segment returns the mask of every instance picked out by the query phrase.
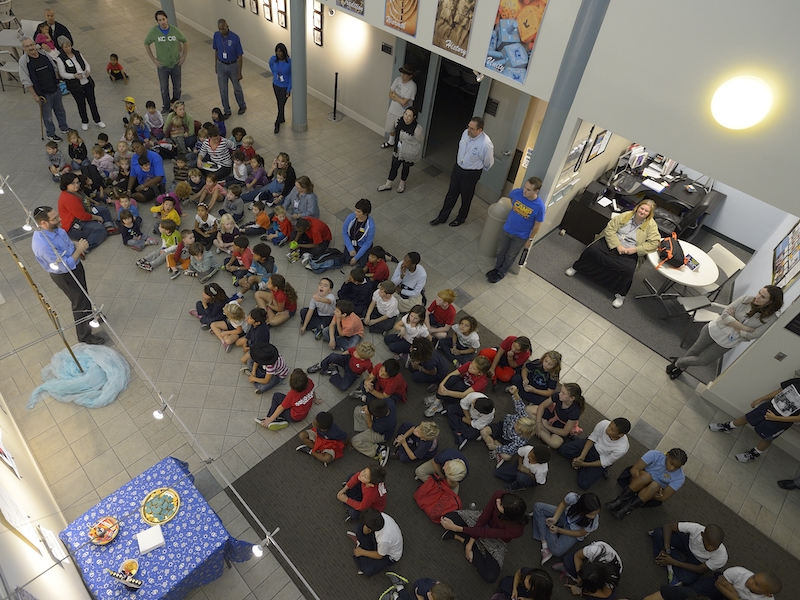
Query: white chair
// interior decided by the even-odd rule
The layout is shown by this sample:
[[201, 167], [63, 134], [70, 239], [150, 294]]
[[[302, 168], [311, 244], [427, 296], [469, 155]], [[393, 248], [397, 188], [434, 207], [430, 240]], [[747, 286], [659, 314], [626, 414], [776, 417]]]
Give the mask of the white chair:
[[19, 74], [19, 64], [12, 54], [8, 51], [0, 51], [0, 86], [3, 92], [5, 91], [3, 73], [9, 73], [15, 78], [17, 78]]
[[37, 28], [40, 22], [35, 20], [26, 19], [22, 19], [20, 22], [20, 27], [25, 35], [31, 39], [35, 39]]
[[724, 278], [720, 283], [716, 282], [707, 286], [698, 287], [694, 288], [698, 293], [709, 298], [712, 302], [716, 300], [723, 287], [729, 282], [734, 275], [744, 268], [745, 263], [720, 244], [714, 244], [707, 254], [716, 264]]
[[[692, 323], [708, 323], [715, 320], [725, 309], [726, 305], [714, 302], [708, 302], [706, 307], [694, 309], [694, 313], [692, 316]], [[691, 330], [690, 327], [681, 342], [680, 347], [683, 348], [686, 340]], [[706, 300], [706, 297], [698, 297]]]
[[12, 22], [16, 22], [19, 27], [21, 24], [11, 9], [12, 0], [0, 0], [0, 25], [4, 28], [10, 28]]

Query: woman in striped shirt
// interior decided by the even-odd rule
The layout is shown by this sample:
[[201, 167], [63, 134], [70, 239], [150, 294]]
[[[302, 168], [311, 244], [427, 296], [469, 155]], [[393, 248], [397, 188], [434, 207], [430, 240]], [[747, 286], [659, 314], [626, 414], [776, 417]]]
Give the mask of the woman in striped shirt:
[[[236, 149], [234, 144], [229, 140], [221, 136], [219, 129], [214, 124], [207, 127], [208, 137], [203, 143], [198, 155], [198, 161], [197, 166], [206, 174], [214, 174], [219, 182], [232, 173], [233, 161], [232, 154]], [[206, 169], [202, 164], [207, 161], [213, 163], [213, 169]]]

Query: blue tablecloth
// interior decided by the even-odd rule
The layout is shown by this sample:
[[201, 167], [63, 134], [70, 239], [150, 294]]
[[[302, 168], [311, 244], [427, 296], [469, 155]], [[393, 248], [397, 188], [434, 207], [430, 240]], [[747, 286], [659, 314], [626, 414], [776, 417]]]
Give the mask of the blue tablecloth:
[[[252, 557], [251, 544], [231, 537], [218, 517], [195, 487], [186, 463], [170, 457], [165, 459], [114, 492], [68, 526], [60, 535], [75, 562], [86, 584], [96, 599], [131, 598], [177, 600], [185, 597], [192, 589], [209, 583], [222, 575], [226, 559], [242, 563]], [[150, 526], [141, 518], [140, 507], [147, 494], [159, 487], [172, 487], [180, 496], [180, 509], [172, 520], [161, 526], [166, 545], [140, 556], [136, 535]], [[89, 540], [88, 529], [104, 516], [113, 516], [121, 522], [120, 531], [115, 540], [104, 546], [94, 546]], [[139, 560], [139, 571], [135, 577], [145, 583], [139, 590], [130, 590], [107, 574], [105, 569], [118, 571], [122, 562], [130, 557]]]

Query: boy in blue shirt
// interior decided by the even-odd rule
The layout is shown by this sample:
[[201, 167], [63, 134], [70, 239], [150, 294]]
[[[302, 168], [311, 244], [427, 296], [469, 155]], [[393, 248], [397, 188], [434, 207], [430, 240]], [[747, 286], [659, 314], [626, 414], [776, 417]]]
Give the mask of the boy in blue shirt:
[[273, 272], [275, 264], [272, 256], [270, 247], [264, 243], [259, 243], [252, 248], [253, 260], [249, 269], [246, 275], [237, 281], [242, 290], [242, 295], [251, 289], [261, 289], [261, 283], [265, 284]]

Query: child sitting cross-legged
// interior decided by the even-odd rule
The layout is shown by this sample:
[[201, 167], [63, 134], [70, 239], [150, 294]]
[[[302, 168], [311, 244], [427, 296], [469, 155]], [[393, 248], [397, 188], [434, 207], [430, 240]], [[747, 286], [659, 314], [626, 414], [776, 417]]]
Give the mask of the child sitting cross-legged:
[[381, 282], [389, 280], [390, 274], [388, 267], [385, 261], [386, 253], [384, 249], [380, 246], [372, 246], [368, 253], [368, 259], [365, 268], [365, 275], [372, 285], [373, 289]]
[[217, 218], [212, 215], [208, 212], [208, 206], [202, 202], [197, 205], [197, 212], [195, 218], [194, 230], [196, 240], [204, 246], [204, 248], [210, 250], [213, 246], [218, 234]]
[[371, 507], [382, 512], [386, 509], [387, 491], [385, 484], [386, 470], [383, 466], [373, 465], [351, 475], [345, 482], [342, 488], [337, 494], [337, 499], [346, 505], [346, 513], [345, 522], [359, 519], [362, 510]]
[[252, 289], [257, 290], [266, 289], [266, 282], [275, 269], [275, 262], [272, 256], [270, 247], [264, 243], [260, 243], [255, 245], [252, 251], [253, 260], [248, 270], [246, 275], [239, 279], [238, 284], [242, 291], [241, 295]]
[[353, 305], [353, 309], [358, 317], [363, 317], [366, 313], [368, 306], [370, 305], [373, 289], [365, 277], [364, 269], [357, 267], [350, 271], [347, 279], [338, 292], [338, 298], [342, 300], [349, 300]]
[[392, 397], [380, 398], [373, 397], [365, 405], [354, 407], [354, 429], [357, 433], [353, 437], [351, 441], [353, 448], [362, 454], [385, 464], [389, 451], [386, 443], [393, 439], [396, 427], [396, 414], [395, 403]]
[[147, 271], [152, 271], [154, 267], [158, 266], [166, 262], [167, 255], [173, 253], [177, 247], [180, 241], [180, 235], [177, 231], [177, 224], [173, 221], [169, 219], [164, 219], [160, 222], [159, 231], [161, 235], [161, 248], [140, 259], [136, 263], [138, 267]]
[[404, 463], [426, 461], [432, 459], [438, 448], [439, 426], [433, 421], [423, 421], [418, 425], [408, 422], [401, 423], [398, 433], [393, 443], [396, 449], [387, 456], [397, 459]]
[[465, 316], [456, 324], [452, 325], [449, 335], [439, 340], [437, 348], [447, 357], [449, 361], [455, 364], [463, 364], [471, 359], [480, 346], [480, 340], [477, 332], [478, 324], [476, 319], [471, 316]]
[[222, 287], [215, 283], [204, 285], [202, 297], [196, 304], [196, 308], [188, 311], [191, 316], [198, 318], [201, 322], [201, 329], [206, 330], [210, 329], [210, 324], [223, 318], [223, 309], [228, 301], [228, 296]]
[[301, 309], [300, 315], [302, 322], [299, 335], [303, 335], [310, 326], [316, 340], [322, 339], [323, 330], [328, 327], [333, 319], [335, 309], [336, 297], [332, 292], [334, 285], [332, 280], [324, 276], [319, 282], [317, 291], [312, 297], [307, 308]]
[[189, 198], [190, 201], [196, 204], [200, 202], [200, 198], [205, 186], [205, 182], [203, 178], [202, 173], [198, 168], [194, 167], [188, 169], [188, 182], [192, 191], [192, 194]]
[[174, 221], [177, 226], [180, 226], [181, 222], [181, 218], [176, 209], [175, 210], [176, 203], [175, 199], [169, 195], [165, 195], [161, 197], [162, 201], [160, 205], [155, 205], [150, 208], [150, 212], [156, 214], [156, 219], [153, 225], [153, 234], [157, 233], [160, 220], [167, 219]]
[[224, 252], [228, 254], [232, 254], [234, 247], [234, 240], [240, 235], [240, 231], [236, 225], [232, 215], [226, 214], [219, 219], [219, 227], [216, 238], [214, 239], [213, 244], [216, 248], [216, 253]]
[[114, 178], [117, 174], [117, 169], [113, 157], [105, 152], [99, 145], [94, 145], [91, 150], [92, 156], [91, 164], [95, 166], [100, 174], [104, 177], [109, 178]]
[[191, 259], [188, 247], [195, 243], [194, 232], [188, 228], [181, 231], [181, 241], [176, 248], [175, 251], [167, 256], [168, 271], [171, 275], [169, 279], [173, 280], [180, 276], [181, 272], [188, 274], [190, 269]]
[[322, 337], [328, 344], [331, 349], [338, 349], [345, 350], [356, 345], [361, 341], [364, 332], [363, 328], [363, 324], [357, 314], [355, 314], [352, 302], [340, 299], [336, 302], [336, 306], [333, 319], [328, 328], [323, 330]]
[[[186, 182], [188, 185], [189, 175], [189, 167], [187, 163], [187, 159], [184, 154], [180, 154], [175, 157], [175, 163], [173, 167], [173, 181], [170, 189], [174, 190], [180, 182]], [[187, 199], [194, 193], [189, 185], [190, 193]]]
[[492, 423], [495, 415], [495, 407], [493, 401], [481, 392], [473, 392], [468, 394], [456, 404], [450, 404], [447, 409], [447, 418], [457, 446], [459, 450], [463, 449], [467, 442], [478, 438], [482, 429]]
[[253, 214], [254, 221], [242, 225], [242, 230], [245, 235], [259, 235], [259, 236], [267, 234], [271, 226], [270, 216], [266, 213], [264, 204], [260, 201], [254, 201], [251, 207], [251, 210]]
[[53, 141], [48, 141], [46, 144], [46, 163], [54, 181], [59, 182], [62, 175], [71, 171], [72, 169], [71, 165], [67, 164], [63, 154], [59, 149], [57, 143]]
[[[240, 337], [236, 342], [236, 346], [242, 347], [243, 355], [241, 359], [241, 363], [248, 365], [251, 358], [250, 353], [250, 348], [256, 345], [269, 343], [270, 339], [270, 328], [266, 321], [266, 311], [261, 308], [255, 308], [251, 310], [246, 319], [247, 329], [244, 336]], [[248, 367], [246, 366], [239, 370], [242, 372], [247, 371]]]
[[248, 381], [255, 385], [255, 394], [262, 394], [272, 388], [280, 385], [289, 374], [289, 368], [284, 359], [275, 346], [270, 343], [259, 343], [250, 348], [250, 359], [247, 366], [239, 371], [248, 376]]
[[203, 245], [197, 241], [188, 246], [188, 250], [190, 257], [190, 268], [184, 272], [187, 275], [200, 278], [200, 283], [206, 284], [220, 270], [220, 266], [211, 252], [205, 249]]
[[364, 324], [368, 326], [371, 333], [384, 333], [391, 330], [394, 326], [399, 315], [398, 301], [394, 294], [396, 290], [395, 284], [392, 281], [388, 280], [379, 283], [372, 296], [372, 300], [367, 309]]
[[253, 260], [253, 253], [249, 246], [249, 239], [243, 235], [239, 235], [234, 239], [232, 252], [230, 257], [226, 258], [224, 262], [225, 269], [232, 275], [234, 286], [238, 286], [241, 279], [247, 276]]
[[425, 319], [425, 323], [433, 337], [439, 339], [446, 338], [452, 327], [455, 323], [456, 313], [456, 308], [453, 304], [456, 297], [456, 292], [451, 289], [445, 289], [438, 292], [437, 297], [429, 306], [426, 312]]
[[497, 422], [483, 428], [480, 434], [490, 452], [490, 457], [497, 460], [497, 469], [506, 461], [510, 461], [516, 456], [519, 449], [527, 444], [528, 439], [532, 437], [536, 431], [536, 421], [525, 412], [525, 404], [513, 388], [512, 395], [514, 400], [515, 412], [505, 416], [502, 422]]
[[414, 340], [419, 337], [430, 339], [430, 334], [424, 324], [424, 306], [418, 305], [412, 307], [408, 313], [395, 323], [391, 334], [384, 336], [384, 341], [391, 352], [398, 354], [398, 358], [403, 362], [408, 358], [408, 354]]
[[289, 320], [295, 313], [297, 309], [297, 294], [293, 287], [288, 283], [282, 275], [278, 274], [272, 274], [266, 282], [266, 290], [260, 290], [253, 293], [258, 306], [267, 310], [267, 323], [271, 326], [277, 326]]
[[230, 214], [238, 224], [244, 217], [244, 203], [241, 197], [241, 186], [238, 184], [232, 184], [227, 190], [224, 196], [222, 207], [219, 211], [219, 215]]
[[[370, 342], [362, 341], [357, 346], [349, 348], [345, 353], [334, 352], [330, 354], [319, 363], [314, 364], [307, 369], [307, 373], [312, 374], [320, 371], [326, 375], [330, 375], [330, 384], [343, 391], [349, 388], [364, 373], [370, 373], [373, 367], [370, 359], [374, 354], [374, 347]], [[342, 367], [343, 371], [340, 375], [338, 367]]]
[[528, 444], [517, 449], [517, 460], [506, 461], [500, 466], [495, 469], [494, 474], [498, 479], [505, 481], [504, 488], [510, 491], [517, 491], [538, 485], [545, 484], [548, 471], [548, 465], [551, 455], [551, 449], [542, 443], [534, 446]]
[[424, 416], [431, 417], [436, 414], [445, 412], [444, 404], [453, 404], [472, 392], [482, 392], [488, 386], [488, 370], [490, 365], [489, 360], [479, 355], [472, 361], [465, 363], [449, 373], [439, 385], [436, 394], [425, 398], [424, 403], [427, 408]]
[[427, 338], [415, 338], [409, 351], [409, 359], [406, 365], [410, 372], [412, 380], [418, 383], [428, 384], [427, 392], [435, 392], [439, 385], [452, 370], [453, 366], [442, 353], [435, 351], [433, 341]]
[[232, 301], [225, 305], [223, 309], [224, 320], [218, 321], [211, 323], [211, 332], [220, 340], [225, 351], [227, 353], [243, 333], [243, 326], [246, 320], [246, 315], [243, 308], [236, 302]]
[[289, 378], [290, 390], [288, 394], [277, 392], [273, 394], [270, 411], [264, 419], [255, 419], [259, 425], [273, 431], [284, 429], [292, 422], [299, 422], [304, 420], [308, 415], [315, 401], [314, 382], [299, 368], [293, 370]]
[[259, 238], [263, 241], [270, 241], [277, 246], [282, 246], [288, 242], [293, 230], [291, 220], [287, 217], [285, 208], [277, 205], [274, 209], [270, 225], [267, 232]]
[[306, 453], [323, 463], [326, 467], [332, 461], [342, 457], [348, 440], [348, 435], [335, 424], [333, 417], [330, 413], [321, 410], [314, 419], [311, 428], [300, 432], [298, 436], [302, 443], [296, 447], [296, 451]]
[[147, 245], [154, 245], [158, 243], [155, 239], [146, 237], [141, 230], [141, 217], [134, 217], [130, 210], [123, 210], [119, 212], [120, 224], [120, 228], [123, 244], [131, 248], [136, 251], [141, 251]]

